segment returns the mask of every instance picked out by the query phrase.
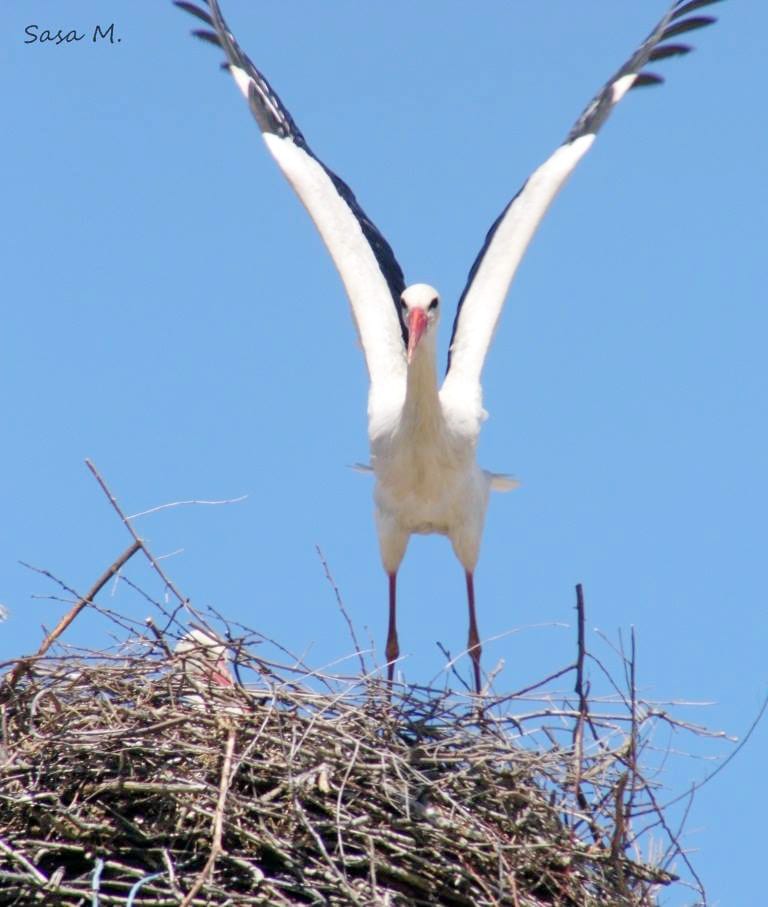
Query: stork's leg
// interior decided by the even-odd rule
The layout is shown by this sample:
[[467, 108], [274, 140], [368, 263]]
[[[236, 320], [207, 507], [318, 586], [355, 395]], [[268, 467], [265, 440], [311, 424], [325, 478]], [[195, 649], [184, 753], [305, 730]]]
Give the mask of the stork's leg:
[[480, 667], [480, 662], [482, 650], [480, 643], [476, 619], [473, 574], [471, 571], [466, 571], [466, 581], [468, 601], [469, 617], [468, 651], [472, 659], [474, 672], [475, 684], [477, 694], [480, 694], [482, 689]]
[[391, 683], [393, 679], [395, 663], [399, 655], [399, 647], [396, 624], [396, 572], [388, 573], [389, 585], [389, 618], [387, 642], [385, 652], [388, 664], [388, 681]]

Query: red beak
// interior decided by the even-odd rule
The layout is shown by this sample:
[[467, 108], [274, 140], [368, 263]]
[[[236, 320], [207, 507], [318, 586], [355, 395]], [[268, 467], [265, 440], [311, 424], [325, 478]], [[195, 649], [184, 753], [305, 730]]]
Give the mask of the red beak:
[[234, 686], [234, 682], [230, 674], [228, 666], [228, 662], [226, 657], [222, 657], [213, 669], [211, 673], [211, 678], [214, 683], [221, 686]]
[[409, 338], [407, 352], [407, 359], [410, 364], [414, 352], [426, 329], [428, 322], [426, 312], [422, 309], [415, 308], [410, 311], [408, 318], [408, 324]]

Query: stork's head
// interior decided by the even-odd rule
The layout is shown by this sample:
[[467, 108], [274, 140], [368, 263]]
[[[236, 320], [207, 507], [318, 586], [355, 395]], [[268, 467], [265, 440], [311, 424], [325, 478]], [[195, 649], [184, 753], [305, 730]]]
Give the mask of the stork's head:
[[401, 304], [404, 320], [408, 328], [409, 336], [407, 355], [409, 364], [417, 347], [425, 334], [433, 334], [439, 319], [439, 297], [437, 291], [431, 286], [424, 284], [413, 284], [405, 289], [401, 295]]
[[199, 629], [192, 629], [180, 639], [175, 648], [175, 653], [180, 659], [186, 675], [193, 681], [197, 680], [221, 686], [234, 686], [229, 667], [229, 660], [226, 647], [221, 640], [209, 633]]

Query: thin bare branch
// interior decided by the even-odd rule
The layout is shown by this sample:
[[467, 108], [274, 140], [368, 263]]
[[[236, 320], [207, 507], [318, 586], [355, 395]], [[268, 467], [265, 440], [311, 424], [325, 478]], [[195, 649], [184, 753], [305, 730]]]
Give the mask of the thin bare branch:
[[358, 642], [354, 626], [345, 607], [338, 587], [332, 576], [326, 559], [319, 545], [315, 545], [315, 549], [322, 565], [326, 578], [334, 593], [338, 607], [347, 625], [354, 648], [359, 660], [362, 675], [367, 674], [369, 670], [365, 662], [364, 657]]
[[116, 498], [91, 460], [86, 458], [85, 462], [87, 467], [97, 482], [124, 525], [146, 556], [150, 564], [163, 581], [166, 587], [176, 598], [182, 606], [189, 609], [189, 602], [178, 590], [174, 584], [161, 568], [157, 559], [145, 546], [130, 521], [123, 511]]
[[242, 495], [235, 498], [216, 500], [211, 500], [193, 499], [166, 503], [126, 516], [124, 519], [129, 521], [165, 510], [183, 506], [199, 505], [208, 506], [218, 506], [229, 505], [239, 503], [247, 499], [249, 495]]

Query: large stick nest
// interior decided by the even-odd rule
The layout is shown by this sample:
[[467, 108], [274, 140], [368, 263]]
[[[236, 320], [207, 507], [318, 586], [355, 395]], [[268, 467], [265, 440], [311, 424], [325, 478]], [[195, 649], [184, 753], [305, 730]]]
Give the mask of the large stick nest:
[[[216, 631], [177, 589], [134, 528], [90, 461], [88, 465], [134, 540], [83, 597], [42, 569], [75, 602], [34, 655], [9, 664], [0, 686], [0, 907], [38, 905], [68, 907], [201, 907], [205, 905], [361, 905], [473, 907], [655, 907], [660, 889], [678, 881], [672, 870], [680, 864], [704, 903], [704, 893], [660, 802], [653, 756], [655, 728], [704, 732], [674, 718], [666, 709], [638, 699], [633, 638], [628, 655], [619, 646], [621, 684], [586, 650], [582, 590], [578, 587], [576, 660], [553, 675], [505, 697], [470, 695], [450, 661], [442, 689], [385, 685], [360, 650], [344, 607], [361, 670], [352, 678], [314, 671], [273, 641], [212, 615]], [[85, 652], [62, 646], [59, 638], [84, 609], [111, 621], [115, 645], [107, 651]], [[138, 551], [163, 591], [154, 599], [123, 571]], [[97, 595], [114, 577], [134, 598], [122, 614], [97, 605]], [[610, 693], [597, 700], [590, 692], [591, 669]], [[138, 605], [152, 610], [144, 623], [124, 616]], [[190, 617], [204, 626], [190, 642]]]
[[[636, 819], [663, 830], [664, 820], [635, 760], [647, 716], [636, 704], [625, 714], [601, 704], [599, 715], [585, 709], [584, 699], [555, 705], [548, 693], [527, 713], [520, 705], [532, 697], [482, 700], [447, 690], [397, 689], [390, 705], [386, 687], [375, 679], [318, 678], [296, 664], [281, 668], [256, 656], [252, 637], [228, 640], [238, 675], [254, 681], [224, 687], [189, 669], [172, 650], [181, 631], [152, 627], [110, 653], [63, 651], [29, 663], [5, 686], [0, 774], [0, 905], [124, 905], [135, 907], [188, 904], [514, 905], [520, 907], [656, 904], [657, 890], [675, 879], [663, 866], [642, 859], [631, 825]], [[668, 865], [677, 847], [656, 853]]]

